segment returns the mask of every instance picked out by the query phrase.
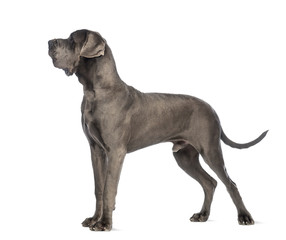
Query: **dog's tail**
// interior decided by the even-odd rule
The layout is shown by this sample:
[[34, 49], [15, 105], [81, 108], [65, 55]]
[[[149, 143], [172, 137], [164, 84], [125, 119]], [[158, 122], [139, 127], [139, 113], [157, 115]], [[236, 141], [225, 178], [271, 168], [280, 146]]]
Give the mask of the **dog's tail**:
[[248, 148], [260, 142], [266, 135], [268, 131], [268, 130], [262, 133], [259, 137], [252, 141], [247, 143], [242, 144], [236, 143], [229, 139], [222, 130], [221, 135], [221, 140], [227, 145], [231, 147], [241, 149]]

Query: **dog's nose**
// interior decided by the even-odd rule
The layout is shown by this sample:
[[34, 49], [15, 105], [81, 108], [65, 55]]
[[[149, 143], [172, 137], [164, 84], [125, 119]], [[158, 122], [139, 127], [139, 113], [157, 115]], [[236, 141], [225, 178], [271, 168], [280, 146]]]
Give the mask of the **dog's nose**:
[[49, 49], [53, 48], [54, 42], [53, 40], [49, 40], [48, 43]]
[[54, 48], [57, 44], [57, 39], [53, 39], [53, 40], [48, 41], [49, 49], [50, 49]]

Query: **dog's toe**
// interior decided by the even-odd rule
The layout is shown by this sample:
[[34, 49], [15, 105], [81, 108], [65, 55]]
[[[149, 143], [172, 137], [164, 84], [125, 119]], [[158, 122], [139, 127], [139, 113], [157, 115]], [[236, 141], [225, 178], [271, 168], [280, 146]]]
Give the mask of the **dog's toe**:
[[82, 223], [82, 226], [85, 227], [89, 227], [95, 224], [97, 221], [95, 218], [91, 217], [90, 218], [86, 218]]
[[90, 230], [93, 231], [110, 231], [112, 229], [112, 225], [107, 223], [102, 222], [98, 222], [96, 223], [92, 226], [90, 226]]
[[238, 221], [240, 225], [253, 225], [254, 223], [254, 221], [251, 215], [249, 214], [239, 214], [238, 217]]

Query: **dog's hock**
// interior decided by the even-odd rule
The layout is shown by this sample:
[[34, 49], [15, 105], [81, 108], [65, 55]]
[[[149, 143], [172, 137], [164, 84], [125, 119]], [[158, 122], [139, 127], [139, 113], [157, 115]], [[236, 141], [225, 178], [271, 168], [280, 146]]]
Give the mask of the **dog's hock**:
[[88, 58], [93, 58], [98, 57], [104, 55], [105, 47], [106, 42], [105, 41], [98, 33], [94, 32], [88, 32], [86, 38], [85, 42], [81, 50], [80, 55], [80, 56]]

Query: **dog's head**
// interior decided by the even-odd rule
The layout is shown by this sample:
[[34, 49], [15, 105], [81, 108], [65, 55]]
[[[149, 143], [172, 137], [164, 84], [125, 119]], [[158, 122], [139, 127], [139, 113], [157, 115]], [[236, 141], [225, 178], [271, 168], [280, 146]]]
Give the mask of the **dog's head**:
[[52, 58], [54, 66], [58, 68], [63, 69], [68, 76], [69, 76], [76, 72], [81, 57], [90, 58], [100, 57], [100, 56], [104, 55], [106, 41], [101, 37], [99, 33], [94, 32], [87, 30], [79, 30], [74, 32], [66, 39], [53, 39], [48, 42], [49, 48], [49, 56]]

